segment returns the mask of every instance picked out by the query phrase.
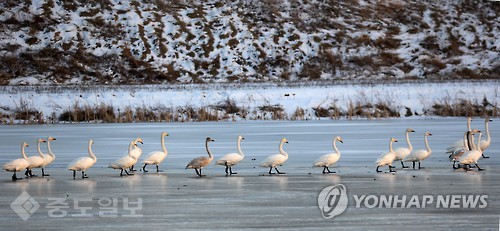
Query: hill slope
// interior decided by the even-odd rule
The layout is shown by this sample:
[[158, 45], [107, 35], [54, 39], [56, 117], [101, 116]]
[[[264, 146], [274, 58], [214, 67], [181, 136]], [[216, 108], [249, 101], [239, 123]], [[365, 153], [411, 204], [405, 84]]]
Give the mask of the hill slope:
[[496, 78], [500, 77], [500, 3], [485, 1], [366, 1], [362, 0], [344, 1], [275, 0], [269, 1], [189, 1], [141, 0], [127, 1], [105, 0], [92, 1], [78, 0], [28, 0], [24, 1], [4, 0], [0, 4], [0, 85], [33, 84], [112, 84], [231, 82], [235, 81], [248, 82], [315, 80], [334, 81], [338, 79], [376, 79], [429, 78], [433, 79]]

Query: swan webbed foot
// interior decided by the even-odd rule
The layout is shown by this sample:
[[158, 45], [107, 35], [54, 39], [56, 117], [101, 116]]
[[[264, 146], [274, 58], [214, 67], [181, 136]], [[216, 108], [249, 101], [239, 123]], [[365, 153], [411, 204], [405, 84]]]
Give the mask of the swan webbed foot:
[[232, 167], [229, 167], [229, 171], [230, 175], [233, 175], [238, 174], [236, 172], [232, 172]]
[[127, 175], [135, 175], [132, 173], [130, 173], [126, 170], [124, 170]]
[[86, 172], [82, 171], [82, 179], [88, 178], [88, 176], [84, 173]]
[[397, 171], [393, 170], [393, 168], [390, 164], [389, 167], [389, 171], [390, 173], [395, 172]]
[[156, 165], [156, 167], [157, 173], [162, 172], [163, 172], [163, 170], [159, 170], [159, 165]]
[[426, 168], [421, 166], [421, 162], [419, 162], [418, 170], [419, 169], [424, 169]]
[[275, 167], [276, 172], [279, 174], [285, 174], [285, 172], [281, 172]]
[[134, 165], [132, 165], [129, 169], [129, 171], [133, 172], [136, 171], [138, 171], [134, 169]]
[[12, 177], [13, 182], [14, 181], [21, 180], [24, 178], [19, 178], [16, 176], [16, 172], [15, 171]]
[[482, 154], [482, 158], [491, 158], [488, 156], [484, 156], [486, 155]]
[[403, 161], [401, 161], [402, 168], [409, 168], [409, 166], [405, 166]]
[[44, 172], [44, 168], [42, 168], [42, 177], [49, 176], [51, 176], [49, 174], [45, 174]]
[[478, 171], [483, 171], [487, 169], [481, 168], [477, 165], [477, 163], [474, 165], [477, 167]]

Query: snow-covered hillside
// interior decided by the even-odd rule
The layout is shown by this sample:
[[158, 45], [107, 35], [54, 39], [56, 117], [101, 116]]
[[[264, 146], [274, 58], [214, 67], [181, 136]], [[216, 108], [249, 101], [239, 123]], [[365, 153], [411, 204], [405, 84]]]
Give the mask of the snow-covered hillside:
[[25, 1], [5, 0], [0, 2], [0, 84], [70, 84], [74, 83], [105, 84], [134, 84], [176, 82], [262, 82], [275, 81], [359, 79], [382, 79], [386, 80], [408, 78], [456, 79], [498, 78], [500, 71], [500, 3], [492, 1], [401, 1], [397, 0], [379, 1], [354, 0], [350, 1], [289, 0], [247, 1], [135, 0], [131, 1], [113, 0], [86, 1], [80, 0], [29, 0]]

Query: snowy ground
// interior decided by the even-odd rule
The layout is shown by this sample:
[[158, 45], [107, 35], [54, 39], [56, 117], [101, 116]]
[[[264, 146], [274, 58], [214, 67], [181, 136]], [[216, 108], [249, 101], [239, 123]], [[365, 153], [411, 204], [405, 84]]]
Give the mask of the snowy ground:
[[489, 81], [436, 83], [363, 84], [292, 86], [262, 85], [191, 85], [171, 86], [167, 85], [143, 86], [103, 87], [77, 88], [67, 87], [63, 88], [51, 87], [6, 87], [0, 88], [0, 108], [12, 110], [19, 108], [22, 102], [29, 107], [42, 112], [47, 117], [54, 113], [58, 116], [76, 104], [80, 106], [88, 105], [94, 107], [102, 104], [111, 105], [117, 110], [122, 110], [128, 106], [134, 108], [143, 106], [147, 108], [175, 108], [189, 106], [195, 108], [206, 107], [217, 104], [227, 99], [233, 99], [239, 107], [245, 108], [252, 112], [262, 106], [280, 104], [290, 116], [297, 108], [303, 108], [307, 117], [315, 117], [312, 108], [321, 107], [327, 108], [335, 105], [343, 110], [347, 110], [349, 103], [373, 104], [382, 103], [400, 111], [401, 115], [405, 115], [406, 107], [410, 108], [413, 112], [423, 115], [425, 111], [431, 109], [434, 104], [446, 101], [452, 103], [460, 99], [469, 100], [480, 104], [485, 97], [495, 106], [500, 100], [498, 81], [493, 80]]
[[[483, 172], [454, 170], [443, 153], [446, 147], [461, 137], [466, 127], [465, 118], [434, 118], [430, 119], [397, 119], [370, 121], [306, 121], [284, 122], [257, 121], [239, 122], [127, 124], [78, 124], [31, 126], [2, 126], [0, 137], [3, 149], [0, 155], [0, 163], [20, 156], [20, 142], [28, 141], [27, 155], [35, 155], [37, 137], [56, 136], [52, 148], [57, 157], [54, 163], [45, 170], [52, 175], [47, 178], [34, 178], [11, 183], [11, 173], [0, 171], [0, 229], [19, 230], [55, 229], [62, 230], [78, 225], [94, 229], [120, 230], [148, 228], [191, 229], [250, 228], [277, 229], [316, 229], [333, 226], [353, 230], [377, 228], [393, 229], [402, 227], [424, 229], [497, 229], [500, 210], [500, 196], [497, 189], [500, 184], [499, 157], [500, 145], [497, 141], [500, 131], [496, 120], [490, 123], [492, 143], [486, 153], [492, 158], [479, 160], [480, 166], [488, 170]], [[356, 208], [351, 197], [356, 194], [393, 195], [488, 195], [486, 208], [465, 209], [461, 208]], [[417, 132], [410, 136], [415, 149], [423, 149], [422, 136], [426, 130], [434, 134], [429, 140], [433, 153], [422, 165], [427, 168], [420, 170], [401, 170], [398, 162], [397, 174], [375, 173], [374, 160], [387, 149], [389, 138], [394, 137], [400, 140], [394, 147], [405, 146], [404, 131], [409, 126]], [[129, 141], [136, 137], [142, 137], [144, 141], [142, 148], [145, 154], [160, 149], [159, 140], [161, 131], [167, 131], [166, 144], [169, 154], [161, 168], [166, 172], [147, 174], [139, 172], [134, 176], [118, 177], [119, 171], [106, 168], [107, 164], [125, 153]], [[229, 177], [224, 176], [223, 167], [211, 165], [203, 170], [207, 177], [198, 179], [193, 170], [183, 170], [186, 163], [193, 158], [205, 154], [203, 141], [208, 135], [216, 140], [209, 145], [217, 160], [225, 153], [235, 152], [236, 136], [241, 134], [246, 138], [241, 145], [246, 155], [245, 160], [233, 169], [240, 174]], [[350, 202], [346, 212], [333, 219], [324, 219], [317, 205], [317, 196], [324, 187], [341, 183], [347, 187]], [[70, 171], [64, 169], [70, 160], [86, 154], [87, 141], [92, 138], [95, 142], [93, 149], [99, 161], [87, 172], [90, 178], [73, 180]], [[276, 153], [280, 137], [287, 137], [290, 142], [283, 147], [289, 154], [289, 159], [280, 169], [287, 174], [280, 176], [267, 176], [267, 170], [256, 166], [268, 155]], [[311, 168], [312, 162], [319, 156], [331, 151], [331, 139], [337, 135], [343, 136], [344, 143], [338, 145], [342, 155], [340, 161], [332, 168], [337, 174], [323, 175], [320, 169]], [[41, 205], [25, 223], [8, 207], [23, 191], [27, 192]], [[60, 218], [50, 216], [49, 198], [62, 198], [68, 202], [67, 215]], [[119, 202], [118, 214], [112, 212], [105, 214], [118, 217], [100, 217], [98, 201], [104, 198], [116, 198]], [[128, 210], [124, 210], [121, 203], [125, 197], [133, 201], [142, 198], [141, 218], [127, 218]], [[92, 203], [83, 204], [92, 208], [88, 212], [93, 217], [74, 217], [82, 212], [71, 203], [82, 198], [92, 198]], [[484, 130], [483, 118], [474, 118], [472, 127]]]

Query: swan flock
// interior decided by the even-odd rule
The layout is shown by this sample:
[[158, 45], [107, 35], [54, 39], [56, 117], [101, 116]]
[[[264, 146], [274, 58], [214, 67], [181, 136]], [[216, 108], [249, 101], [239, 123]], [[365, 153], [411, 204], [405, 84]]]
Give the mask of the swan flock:
[[[489, 130], [490, 118], [485, 118], [484, 123], [485, 129], [481, 131], [476, 128], [471, 128], [471, 118], [467, 118], [467, 129], [463, 134], [463, 138], [451, 144], [445, 151], [450, 162], [453, 162], [452, 169], [463, 169], [470, 172], [473, 167], [480, 171], [486, 170], [479, 166], [478, 162], [489, 157], [485, 155], [485, 150], [491, 145], [491, 136]], [[415, 133], [414, 129], [408, 128], [404, 130], [406, 146], [392, 148], [399, 141], [395, 138], [388, 139], [388, 150], [382, 153], [375, 161], [376, 172], [383, 172], [379, 168], [387, 165], [390, 174], [395, 172], [394, 160], [400, 162], [403, 169], [410, 168], [403, 163], [411, 163], [414, 170], [418, 162], [418, 169], [423, 169], [421, 163], [431, 155], [432, 151], [429, 140], [432, 136], [431, 132], [427, 131], [423, 133], [425, 149], [413, 149], [410, 139], [410, 133]], [[36, 177], [32, 169], [41, 168], [41, 177], [50, 176], [44, 171], [56, 158], [51, 148], [51, 141], [56, 141], [53, 136], [46, 139], [37, 139], [37, 155], [28, 156], [25, 151], [29, 146], [27, 142], [21, 143], [21, 158], [14, 159], [4, 164], [3, 169], [13, 173], [12, 180], [16, 181], [22, 179], [17, 176], [17, 172], [24, 171], [25, 178]], [[143, 150], [138, 146], [144, 142], [140, 137], [129, 142], [128, 152], [108, 165], [109, 168], [120, 170], [120, 176], [133, 175], [135, 170], [134, 166], [140, 159]], [[290, 156], [285, 150], [285, 145], [289, 142], [287, 138], [281, 138], [278, 147], [278, 153], [270, 155], [257, 166], [269, 169], [268, 175], [285, 174], [285, 173], [277, 168], [283, 166]], [[236, 138], [236, 152], [226, 154], [215, 161], [215, 165], [224, 166], [226, 177], [237, 174], [232, 168], [245, 160], [245, 155], [240, 144], [246, 139], [240, 135]], [[333, 152], [319, 156], [310, 166], [322, 169], [323, 174], [337, 173], [332, 171], [328, 168], [339, 162], [341, 155], [336, 143], [345, 143], [341, 136], [335, 136], [332, 141]], [[160, 135], [160, 144], [161, 150], [151, 152], [142, 159], [140, 171], [144, 173], [150, 172], [145, 168], [149, 165], [155, 165], [157, 174], [163, 171], [158, 168], [169, 154], [164, 139], [170, 135], [164, 131]], [[89, 177], [84, 173], [97, 162], [97, 158], [92, 149], [93, 140], [88, 140], [88, 155], [75, 159], [68, 164], [67, 169], [73, 172], [73, 178], [76, 179], [76, 172], [81, 172], [81, 179]], [[206, 154], [193, 159], [186, 165], [184, 169], [194, 169], [197, 176], [202, 178], [202, 169], [210, 165], [214, 158], [214, 155], [209, 148], [209, 143], [216, 141], [208, 136], [205, 140]], [[47, 153], [42, 152], [41, 147], [43, 143], [47, 143]]]

